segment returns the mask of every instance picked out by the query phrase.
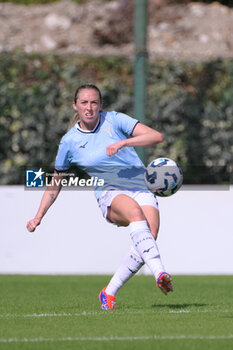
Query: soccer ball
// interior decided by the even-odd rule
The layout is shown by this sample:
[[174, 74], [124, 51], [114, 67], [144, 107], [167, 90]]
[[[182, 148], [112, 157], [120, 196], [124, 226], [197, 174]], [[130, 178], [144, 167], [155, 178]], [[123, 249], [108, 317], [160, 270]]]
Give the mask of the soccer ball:
[[183, 174], [181, 169], [176, 162], [168, 158], [158, 158], [149, 163], [146, 169], [144, 177], [147, 188], [153, 193], [158, 196], [165, 197], [170, 196], [177, 192], [181, 186], [183, 182]]

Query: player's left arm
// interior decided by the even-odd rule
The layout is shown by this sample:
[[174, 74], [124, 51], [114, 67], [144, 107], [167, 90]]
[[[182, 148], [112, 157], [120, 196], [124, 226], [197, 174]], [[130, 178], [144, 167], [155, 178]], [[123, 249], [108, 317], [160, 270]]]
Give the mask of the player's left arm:
[[125, 139], [119, 141], [107, 147], [107, 156], [111, 156], [117, 153], [118, 151], [124, 147], [144, 147], [153, 145], [159, 143], [163, 141], [163, 137], [161, 133], [141, 123], [138, 123], [135, 127], [132, 134], [132, 137]]

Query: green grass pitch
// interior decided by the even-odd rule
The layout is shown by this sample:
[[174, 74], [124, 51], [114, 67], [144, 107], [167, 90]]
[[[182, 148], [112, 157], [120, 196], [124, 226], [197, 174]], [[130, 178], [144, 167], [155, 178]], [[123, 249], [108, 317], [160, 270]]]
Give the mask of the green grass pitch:
[[110, 276], [42, 276], [0, 275], [0, 350], [6, 350], [56, 350], [68, 350], [72, 349], [85, 350], [110, 350], [114, 349], [131, 350], [163, 350], [167, 349], [178, 350], [186, 349], [191, 350], [233, 350], [233, 276], [173, 276], [174, 292], [165, 297], [156, 286], [152, 276], [135, 276], [119, 291], [115, 310], [100, 310], [98, 295], [99, 291], [108, 283]]

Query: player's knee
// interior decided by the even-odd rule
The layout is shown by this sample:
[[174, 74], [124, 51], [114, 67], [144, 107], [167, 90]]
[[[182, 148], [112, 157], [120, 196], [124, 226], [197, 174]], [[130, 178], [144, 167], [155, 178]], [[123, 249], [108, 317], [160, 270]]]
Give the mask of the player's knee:
[[146, 219], [144, 214], [142, 210], [139, 206], [135, 206], [131, 211], [130, 216], [130, 221], [132, 222], [137, 221], [141, 221]]

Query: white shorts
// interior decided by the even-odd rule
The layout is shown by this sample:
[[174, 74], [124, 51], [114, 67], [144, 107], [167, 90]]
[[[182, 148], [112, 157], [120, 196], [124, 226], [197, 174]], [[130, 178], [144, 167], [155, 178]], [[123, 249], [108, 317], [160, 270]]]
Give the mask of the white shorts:
[[157, 198], [149, 191], [148, 192], [142, 191], [123, 191], [107, 190], [109, 191], [104, 191], [101, 195], [98, 200], [98, 204], [101, 210], [104, 217], [107, 221], [113, 223], [107, 219], [108, 208], [110, 207], [113, 200], [117, 195], [122, 194], [126, 195], [132, 198], [141, 206], [147, 205], [152, 206], [159, 210]]

